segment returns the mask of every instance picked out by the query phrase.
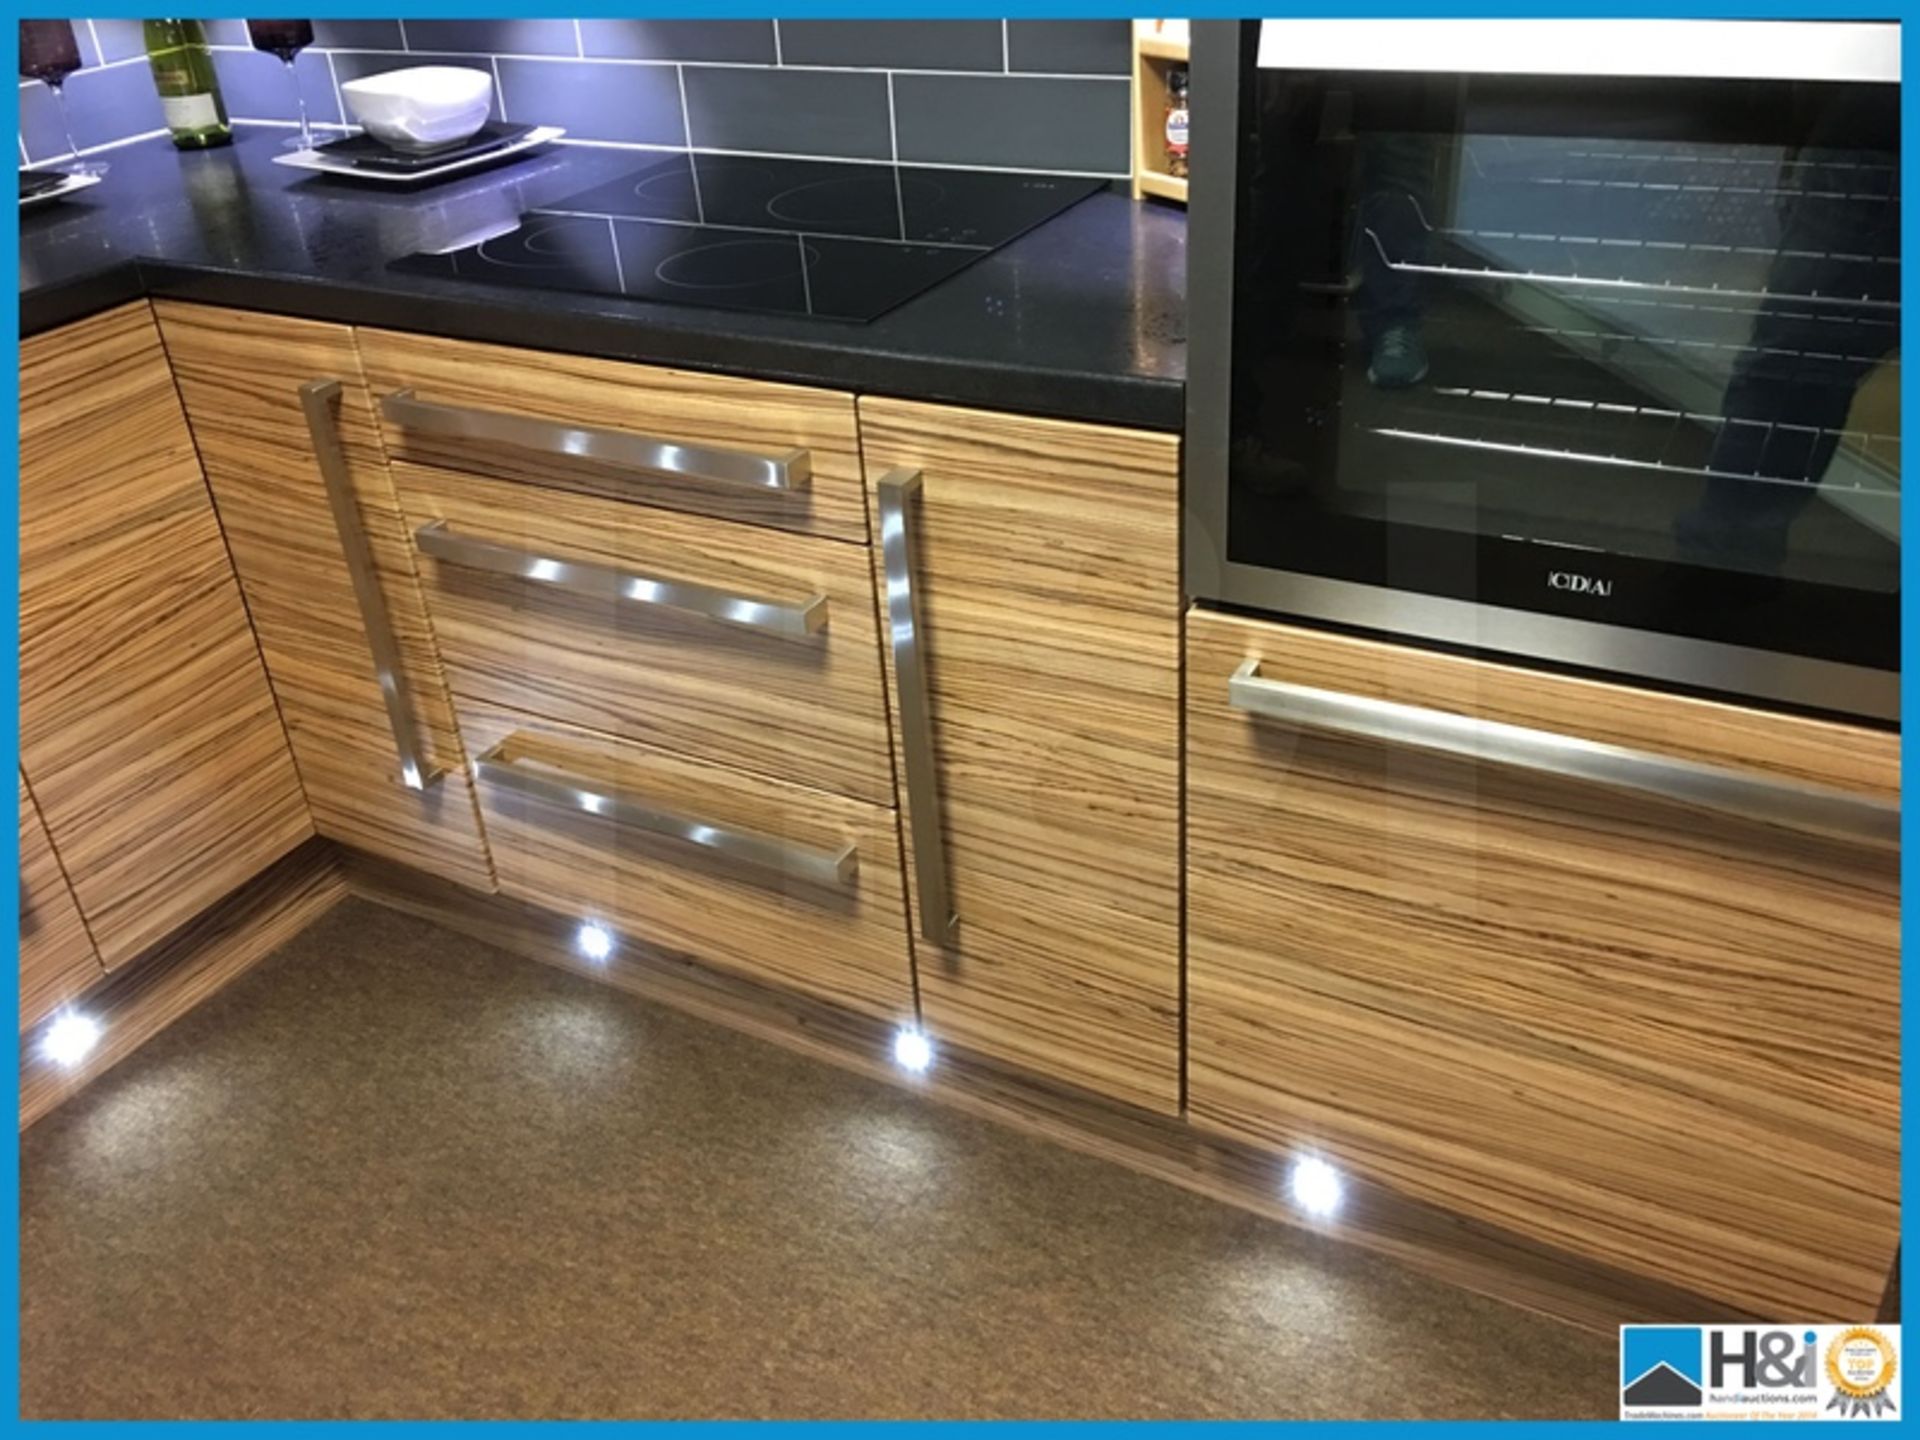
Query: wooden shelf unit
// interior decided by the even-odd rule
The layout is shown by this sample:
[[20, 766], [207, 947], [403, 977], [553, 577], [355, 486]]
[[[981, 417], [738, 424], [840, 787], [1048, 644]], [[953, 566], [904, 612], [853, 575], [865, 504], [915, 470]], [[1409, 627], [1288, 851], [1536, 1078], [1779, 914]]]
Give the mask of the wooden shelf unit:
[[1188, 192], [1188, 179], [1165, 172], [1164, 117], [1168, 74], [1172, 69], [1186, 67], [1189, 55], [1188, 22], [1181, 20], [1145, 20], [1133, 21], [1132, 114], [1133, 135], [1132, 192], [1134, 199], [1150, 196], [1185, 204]]

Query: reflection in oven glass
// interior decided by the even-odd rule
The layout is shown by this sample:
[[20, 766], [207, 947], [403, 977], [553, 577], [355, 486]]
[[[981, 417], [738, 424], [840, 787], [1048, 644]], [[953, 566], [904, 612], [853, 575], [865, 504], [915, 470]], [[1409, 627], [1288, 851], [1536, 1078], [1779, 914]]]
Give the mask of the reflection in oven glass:
[[1322, 506], [1347, 515], [1886, 591], [1898, 585], [1899, 192], [1896, 156], [1875, 150], [1751, 144], [1486, 133], [1469, 116], [1459, 132], [1361, 131], [1343, 151], [1337, 188], [1343, 254], [1325, 258], [1333, 280], [1296, 285], [1273, 311], [1300, 339], [1270, 346], [1241, 409], [1235, 476], [1266, 495], [1311, 488]]

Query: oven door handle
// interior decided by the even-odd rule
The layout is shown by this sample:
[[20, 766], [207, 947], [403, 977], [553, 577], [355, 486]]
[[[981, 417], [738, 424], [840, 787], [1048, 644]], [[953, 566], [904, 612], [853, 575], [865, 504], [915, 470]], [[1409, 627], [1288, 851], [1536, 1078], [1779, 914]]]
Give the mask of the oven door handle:
[[1675, 802], [1799, 830], [1810, 830], [1869, 845], [1891, 847], [1899, 844], [1899, 804], [1822, 786], [1764, 777], [1747, 772], [1451, 712], [1263, 678], [1259, 659], [1248, 659], [1229, 680], [1229, 703], [1237, 710], [1302, 728], [1380, 741], [1404, 747], [1643, 793]]

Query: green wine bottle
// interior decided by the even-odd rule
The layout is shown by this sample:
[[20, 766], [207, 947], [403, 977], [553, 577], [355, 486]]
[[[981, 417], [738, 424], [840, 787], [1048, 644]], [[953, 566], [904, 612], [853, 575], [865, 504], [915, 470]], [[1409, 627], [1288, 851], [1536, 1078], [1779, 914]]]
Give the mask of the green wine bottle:
[[182, 149], [209, 148], [230, 143], [232, 131], [201, 22], [197, 20], [147, 20], [143, 22], [146, 51], [173, 144]]

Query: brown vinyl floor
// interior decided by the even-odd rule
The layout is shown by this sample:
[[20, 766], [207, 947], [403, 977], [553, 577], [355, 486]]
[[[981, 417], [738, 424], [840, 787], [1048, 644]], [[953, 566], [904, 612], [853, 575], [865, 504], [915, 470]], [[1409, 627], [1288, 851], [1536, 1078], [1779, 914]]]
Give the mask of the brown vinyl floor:
[[1613, 1342], [1462, 1293], [1359, 1250], [1242, 1212], [357, 901], [346, 904], [31, 1130], [22, 1138], [22, 1391], [25, 1414], [42, 1417], [642, 1416], [1131, 1417], [1611, 1416], [1616, 1381]]

